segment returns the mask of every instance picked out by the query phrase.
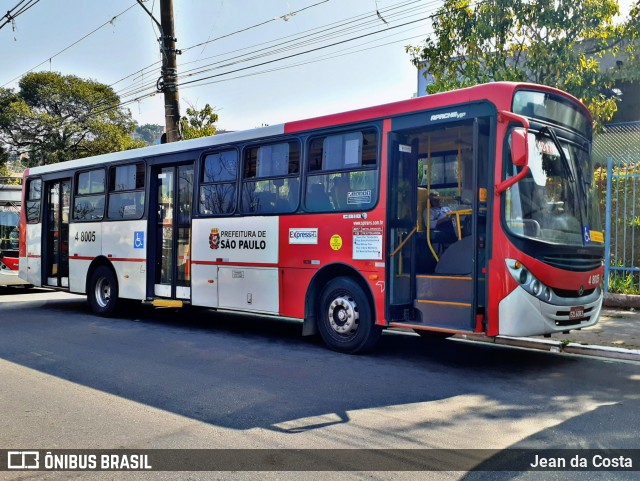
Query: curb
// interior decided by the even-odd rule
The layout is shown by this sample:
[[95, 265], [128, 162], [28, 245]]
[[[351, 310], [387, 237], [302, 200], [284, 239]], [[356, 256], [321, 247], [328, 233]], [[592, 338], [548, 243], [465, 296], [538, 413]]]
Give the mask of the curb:
[[604, 300], [603, 305], [606, 307], [622, 309], [636, 308], [636, 309], [640, 308], [640, 295], [614, 294], [616, 293], [606, 293], [604, 296]]
[[552, 340], [502, 336], [498, 336], [493, 338], [482, 335], [466, 334], [454, 336], [455, 339], [496, 344], [530, 349], [534, 349], [557, 353], [579, 354], [588, 356], [623, 360], [640, 361], [640, 350], [593, 345], [585, 345], [577, 343], [564, 343]]

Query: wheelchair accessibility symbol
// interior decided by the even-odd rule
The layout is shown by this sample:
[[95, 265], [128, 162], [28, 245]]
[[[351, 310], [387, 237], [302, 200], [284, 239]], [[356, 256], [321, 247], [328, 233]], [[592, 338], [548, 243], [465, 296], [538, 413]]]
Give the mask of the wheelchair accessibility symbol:
[[591, 242], [590, 227], [588, 226], [584, 226], [583, 229], [583, 233], [584, 243], [587, 244]]
[[135, 231], [134, 234], [134, 238], [133, 247], [136, 249], [140, 249], [144, 248], [144, 232], [142, 231]]

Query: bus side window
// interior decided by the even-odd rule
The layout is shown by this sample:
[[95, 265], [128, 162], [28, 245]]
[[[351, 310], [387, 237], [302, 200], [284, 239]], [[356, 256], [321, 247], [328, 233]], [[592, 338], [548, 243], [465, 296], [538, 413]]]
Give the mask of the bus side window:
[[297, 207], [299, 194], [300, 156], [300, 149], [298, 141], [290, 141], [280, 143], [255, 146], [246, 149], [244, 156], [244, 170], [242, 188], [241, 210], [245, 213], [268, 214], [284, 214], [294, 212]]
[[378, 134], [375, 129], [365, 129], [313, 138], [309, 143], [308, 152], [308, 163], [305, 194], [305, 206], [308, 211], [319, 212], [366, 210], [371, 208], [377, 202]]
[[105, 199], [104, 194], [106, 189], [105, 182], [106, 181], [105, 172], [102, 168], [90, 171], [78, 173], [76, 183], [76, 191], [74, 199], [73, 216], [74, 221], [93, 221], [102, 220], [104, 216], [104, 209]]
[[40, 222], [41, 202], [42, 179], [33, 179], [28, 182], [28, 190], [26, 206], [27, 210], [26, 212], [27, 218], [27, 222], [32, 224]]
[[108, 204], [108, 210], [107, 214], [109, 219], [138, 219], [142, 217], [144, 213], [144, 207], [145, 167], [143, 163], [123, 165], [111, 167], [110, 174]]
[[199, 195], [199, 213], [206, 215], [226, 215], [231, 214], [235, 211], [235, 207], [237, 195], [236, 190], [236, 185], [238, 174], [238, 153], [235, 149], [231, 149], [213, 153], [206, 155], [202, 162], [203, 166], [200, 179], [201, 183]]

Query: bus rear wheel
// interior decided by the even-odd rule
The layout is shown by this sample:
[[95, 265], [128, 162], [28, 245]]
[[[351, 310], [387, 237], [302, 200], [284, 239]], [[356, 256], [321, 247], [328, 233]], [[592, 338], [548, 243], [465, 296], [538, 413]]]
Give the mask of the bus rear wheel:
[[333, 350], [346, 353], [357, 353], [371, 349], [377, 342], [381, 333], [381, 327], [375, 324], [370, 303], [364, 291], [356, 281], [348, 277], [339, 277], [330, 281], [322, 290], [317, 313], [318, 329], [325, 343]]
[[116, 309], [118, 301], [118, 289], [116, 277], [111, 269], [106, 266], [98, 266], [92, 274], [88, 291], [88, 300], [91, 308], [94, 313], [101, 316], [106, 317], [113, 315]]

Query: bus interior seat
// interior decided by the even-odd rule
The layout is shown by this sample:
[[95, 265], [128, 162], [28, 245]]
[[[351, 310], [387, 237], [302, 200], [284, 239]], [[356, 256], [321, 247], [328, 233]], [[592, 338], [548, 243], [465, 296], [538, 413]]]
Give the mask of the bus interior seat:
[[435, 268], [435, 274], [452, 275], [471, 275], [473, 268], [473, 236], [467, 236], [449, 246], [443, 253]]

